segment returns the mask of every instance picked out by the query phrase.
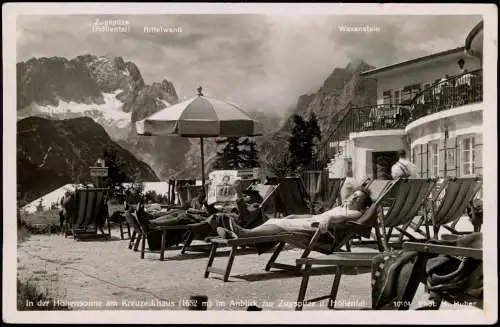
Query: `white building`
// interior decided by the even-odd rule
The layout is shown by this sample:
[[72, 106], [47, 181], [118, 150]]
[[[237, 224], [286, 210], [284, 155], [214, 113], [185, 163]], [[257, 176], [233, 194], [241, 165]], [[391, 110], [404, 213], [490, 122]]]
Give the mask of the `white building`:
[[390, 168], [397, 159], [396, 152], [401, 149], [405, 149], [410, 159], [417, 165], [419, 177], [469, 176], [482, 174], [483, 83], [482, 76], [482, 35], [483, 25], [481, 21], [469, 34], [466, 38], [465, 46], [402, 62], [362, 73], [365, 78], [371, 78], [377, 80], [377, 106], [351, 107], [339, 124], [330, 144], [342, 150], [336, 154], [330, 167], [333, 174], [342, 177], [351, 166], [353, 176], [359, 180], [365, 177], [384, 178], [386, 174], [390, 174]]

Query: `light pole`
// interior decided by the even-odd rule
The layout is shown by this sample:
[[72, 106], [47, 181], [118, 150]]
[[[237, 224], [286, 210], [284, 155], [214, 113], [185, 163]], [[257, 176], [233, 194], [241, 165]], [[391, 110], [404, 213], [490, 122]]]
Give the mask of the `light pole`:
[[447, 175], [447, 169], [448, 171], [447, 164], [448, 160], [447, 155], [448, 157], [447, 145], [447, 141], [449, 137], [449, 133], [448, 128], [449, 127], [445, 126], [444, 131], [444, 143], [443, 141], [444, 147], [444, 176], [446, 179]]

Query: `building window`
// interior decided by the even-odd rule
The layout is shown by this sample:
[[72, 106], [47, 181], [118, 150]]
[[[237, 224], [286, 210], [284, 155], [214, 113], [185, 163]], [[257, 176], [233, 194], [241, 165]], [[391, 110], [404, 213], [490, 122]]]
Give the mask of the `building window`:
[[461, 176], [474, 175], [474, 150], [475, 140], [474, 136], [470, 136], [462, 138], [461, 143], [460, 149], [461, 153]]
[[387, 90], [383, 92], [383, 104], [391, 104], [391, 91], [389, 90]]
[[411, 100], [411, 86], [405, 86], [402, 91], [401, 94], [401, 101], [403, 102]]
[[412, 150], [412, 163], [416, 164], [414, 163], [416, 163], [417, 154], [417, 150], [415, 146]]
[[433, 177], [438, 177], [439, 175], [439, 153], [438, 144], [436, 143], [429, 143], [429, 166], [430, 176]]
[[394, 93], [394, 103], [396, 104], [400, 104], [400, 91], [398, 90], [397, 89]]

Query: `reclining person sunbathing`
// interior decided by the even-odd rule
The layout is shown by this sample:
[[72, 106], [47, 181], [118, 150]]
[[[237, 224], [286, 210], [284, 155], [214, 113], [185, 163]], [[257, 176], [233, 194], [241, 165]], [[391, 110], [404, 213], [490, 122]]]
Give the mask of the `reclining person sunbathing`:
[[[232, 239], [240, 237], [255, 237], [276, 235], [282, 233], [290, 233], [299, 234], [304, 236], [304, 243], [306, 243], [318, 229], [313, 225], [318, 225], [321, 233], [325, 233], [331, 228], [341, 224], [347, 221], [352, 221], [360, 218], [366, 209], [371, 205], [372, 202], [367, 189], [358, 189], [346, 199], [343, 205], [335, 207], [318, 215], [290, 215], [283, 218], [274, 219], [270, 219], [260, 226], [250, 229], [246, 229], [236, 224], [232, 224], [230, 229], [218, 227], [216, 232], [221, 238]], [[263, 252], [257, 247], [259, 253]], [[265, 248], [271, 247], [269, 246], [264, 246]]]
[[[235, 185], [238, 196], [236, 203], [238, 211], [230, 213], [216, 213], [208, 216], [210, 211], [203, 213], [197, 210], [190, 210], [174, 209], [159, 217], [155, 217], [145, 211], [143, 206], [139, 206], [137, 216], [142, 223], [148, 227], [177, 226], [189, 225], [194, 234], [194, 239], [202, 240], [207, 237], [216, 235], [216, 228], [221, 226], [228, 227], [233, 223], [250, 227], [254, 227], [262, 223], [262, 215], [259, 204], [262, 200], [257, 191], [243, 191], [239, 183]], [[172, 230], [167, 233], [166, 247], [180, 243], [184, 240], [186, 231], [184, 230]], [[149, 248], [153, 250], [161, 247], [161, 231], [152, 230], [148, 235]], [[202, 202], [206, 203], [206, 200]]]

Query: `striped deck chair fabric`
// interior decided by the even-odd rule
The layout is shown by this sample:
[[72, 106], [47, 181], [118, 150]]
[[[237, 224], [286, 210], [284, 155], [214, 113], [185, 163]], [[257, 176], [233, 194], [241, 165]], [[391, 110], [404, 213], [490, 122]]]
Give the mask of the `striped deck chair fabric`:
[[79, 234], [97, 234], [98, 228], [102, 228], [105, 224], [108, 217], [107, 207], [106, 202], [108, 189], [96, 188], [90, 188], [86, 189], [80, 189], [76, 191], [75, 211], [76, 215], [69, 221], [74, 238], [78, 238]]
[[292, 214], [306, 214], [310, 213], [309, 203], [310, 199], [306, 189], [303, 183], [301, 178], [289, 177], [280, 180], [278, 187], [279, 200], [278, 211], [282, 212], [285, 216]]
[[345, 180], [345, 178], [329, 178], [329, 172], [326, 170], [320, 170], [316, 171], [306, 171], [302, 176], [304, 183], [311, 201], [310, 205], [311, 212], [313, 214], [327, 210], [331, 208], [337, 204], [340, 196], [340, 191]]
[[448, 178], [445, 182], [445, 184], [437, 196], [433, 199], [431, 207], [431, 217], [433, 225], [434, 238], [437, 238], [440, 227], [450, 223], [458, 219], [465, 214], [467, 206], [469, 205], [482, 186], [482, 180], [477, 177], [466, 177], [462, 178]]
[[[397, 189], [397, 193], [393, 193], [392, 204], [388, 210], [384, 210], [381, 214], [380, 220], [380, 224], [382, 228], [384, 250], [387, 250], [392, 236], [393, 229], [396, 229], [400, 233], [412, 240], [417, 239], [405, 229], [419, 213], [424, 203], [435, 186], [437, 180], [414, 178], [408, 179], [404, 178], [398, 180], [400, 185]], [[400, 242], [401, 243], [402, 239], [401, 235], [398, 235]], [[390, 245], [395, 245], [398, 243], [393, 243]]]
[[324, 207], [327, 208], [331, 208], [335, 206], [336, 204], [340, 203], [340, 191], [342, 188], [344, 181], [345, 183], [345, 178], [328, 178], [326, 184], [325, 197], [323, 201], [324, 201]]

